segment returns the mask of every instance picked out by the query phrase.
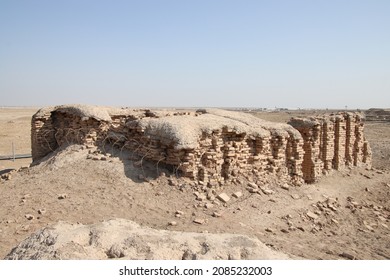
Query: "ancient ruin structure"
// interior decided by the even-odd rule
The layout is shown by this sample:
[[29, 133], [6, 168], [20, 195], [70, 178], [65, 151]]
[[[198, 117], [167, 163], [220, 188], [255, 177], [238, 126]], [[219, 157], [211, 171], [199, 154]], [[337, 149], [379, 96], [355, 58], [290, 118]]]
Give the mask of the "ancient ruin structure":
[[43, 108], [32, 117], [32, 150], [33, 162], [36, 162], [61, 146], [74, 143], [83, 144], [90, 148], [96, 146], [101, 147], [109, 143], [121, 149], [127, 149], [147, 160], [169, 166], [182, 176], [213, 186], [227, 182], [240, 176], [262, 178], [270, 176], [296, 184], [315, 181], [325, 171], [346, 166], [371, 165], [371, 152], [368, 144], [363, 135], [363, 124], [359, 114], [340, 114], [333, 116], [309, 119], [294, 119], [288, 124], [268, 122], [248, 114], [214, 109], [208, 109], [195, 111], [187, 110], [168, 111], [164, 110], [126, 109], [74, 105]]
[[303, 148], [305, 152], [302, 167], [303, 178], [307, 182], [313, 182], [321, 175], [332, 169], [339, 170], [347, 166], [362, 166], [371, 167], [371, 150], [369, 144], [364, 138], [362, 116], [355, 113], [340, 113], [338, 114], [307, 119], [293, 118], [289, 123], [301, 133], [304, 143]]

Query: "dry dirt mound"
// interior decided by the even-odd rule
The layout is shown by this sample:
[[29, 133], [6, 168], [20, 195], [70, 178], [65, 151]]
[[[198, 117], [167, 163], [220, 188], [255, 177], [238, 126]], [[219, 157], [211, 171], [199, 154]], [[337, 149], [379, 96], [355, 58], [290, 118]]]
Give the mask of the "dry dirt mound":
[[73, 224], [60, 222], [52, 227], [40, 230], [25, 240], [7, 255], [5, 259], [105, 259], [112, 258], [135, 259], [215, 259], [289, 259], [287, 255], [270, 249], [258, 240], [243, 235], [227, 234], [202, 234], [198, 233], [158, 230], [140, 226], [134, 222], [122, 219], [112, 220], [92, 225]]

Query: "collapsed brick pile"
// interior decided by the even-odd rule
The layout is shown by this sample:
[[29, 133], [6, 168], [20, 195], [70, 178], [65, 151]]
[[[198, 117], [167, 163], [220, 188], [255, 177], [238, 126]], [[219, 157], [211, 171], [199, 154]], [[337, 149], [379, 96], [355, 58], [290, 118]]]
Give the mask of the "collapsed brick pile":
[[363, 124], [359, 116], [354, 114], [347, 114], [326, 118], [292, 120], [291, 125], [265, 121], [248, 114], [221, 110], [175, 111], [155, 111], [140, 109], [121, 109], [75, 105], [73, 106], [60, 106], [40, 109], [32, 118], [32, 154], [34, 163], [61, 146], [73, 143], [84, 144], [88, 147], [103, 146], [109, 143], [122, 149], [127, 149], [140, 156], [153, 162], [171, 167], [182, 176], [214, 186], [233, 180], [241, 175], [247, 178], [262, 178], [273, 177], [295, 184], [314, 181], [324, 170], [339, 169], [346, 165], [370, 164], [371, 156], [369, 147], [363, 136]]

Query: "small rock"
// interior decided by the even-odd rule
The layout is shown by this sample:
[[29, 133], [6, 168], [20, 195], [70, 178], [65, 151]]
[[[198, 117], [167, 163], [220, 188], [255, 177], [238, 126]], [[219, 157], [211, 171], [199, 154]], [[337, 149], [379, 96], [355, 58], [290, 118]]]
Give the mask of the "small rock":
[[270, 233], [274, 232], [274, 230], [270, 228], [266, 228], [265, 230], [266, 232], [270, 232]]
[[373, 232], [374, 232], [374, 228], [373, 228], [369, 225], [365, 224], [365, 227], [369, 230]]
[[348, 253], [344, 252], [340, 254], [339, 255], [339, 256], [350, 260], [355, 260], [356, 258], [352, 255]]
[[201, 201], [205, 201], [207, 198], [205, 194], [203, 193], [199, 193], [196, 198], [196, 200]]
[[300, 199], [300, 196], [297, 194], [292, 194], [291, 197], [296, 200]]
[[25, 217], [27, 220], [33, 220], [34, 218], [34, 216], [30, 214], [26, 214]]
[[214, 207], [214, 205], [210, 203], [206, 203], [204, 207], [207, 209], [210, 209]]
[[179, 210], [178, 209], [175, 213], [175, 214], [180, 215], [184, 215], [184, 212]]
[[290, 232], [286, 229], [281, 229], [281, 232], [285, 233], [289, 233]]
[[177, 182], [176, 181], [172, 179], [168, 179], [168, 184], [171, 186], [176, 186], [177, 184]]
[[318, 217], [319, 216], [314, 213], [310, 211], [309, 210], [306, 214], [308, 217], [314, 219], [314, 220], [318, 218]]
[[285, 184], [280, 187], [285, 190], [289, 190], [290, 188], [290, 187], [286, 182]]
[[252, 182], [249, 182], [248, 185], [250, 187], [256, 189], [258, 188], [258, 185]]
[[60, 194], [59, 196], [58, 194], [58, 199], [62, 200], [63, 199], [67, 198], [67, 194]]
[[177, 222], [176, 221], [172, 221], [167, 224], [170, 226], [176, 226], [177, 224]]
[[274, 191], [269, 189], [261, 189], [261, 190], [264, 194], [269, 195], [274, 194]]
[[248, 188], [248, 191], [251, 193], [259, 193], [259, 190], [257, 189], [252, 188]]
[[236, 192], [231, 195], [236, 198], [240, 198], [242, 196], [242, 192]]
[[226, 203], [230, 200], [230, 198], [226, 193], [222, 193], [218, 195], [217, 198], [223, 202]]
[[222, 215], [222, 213], [218, 212], [213, 212], [213, 217], [221, 217]]
[[305, 232], [305, 229], [303, 227], [300, 226], [296, 228], [300, 230], [303, 232]]
[[46, 213], [46, 209], [45, 208], [41, 208], [43, 209], [39, 209], [38, 212], [37, 210], [38, 214], [42, 215]]
[[332, 222], [336, 224], [340, 224], [339, 223], [336, 219], [331, 219]]
[[201, 225], [205, 223], [205, 220], [203, 219], [195, 219], [193, 222], [197, 224], [200, 224]]

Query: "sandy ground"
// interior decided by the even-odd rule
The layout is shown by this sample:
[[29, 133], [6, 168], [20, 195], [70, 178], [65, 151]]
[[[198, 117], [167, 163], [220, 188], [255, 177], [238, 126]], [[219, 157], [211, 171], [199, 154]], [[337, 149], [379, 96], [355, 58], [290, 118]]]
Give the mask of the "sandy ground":
[[[12, 155], [12, 144], [14, 144], [15, 154], [31, 154], [31, 140], [30, 136], [31, 126], [31, 117], [39, 108], [0, 108], [0, 156], [5, 156]], [[20, 168], [22, 166], [27, 166], [31, 163], [31, 159], [19, 159], [14, 162], [10, 160], [0, 160], [0, 171], [6, 169]]]
[[[336, 171], [314, 184], [285, 189], [276, 183], [267, 186], [275, 192], [269, 195], [249, 192], [244, 178], [239, 185], [227, 185], [215, 190], [210, 196], [226, 193], [232, 198], [227, 203], [213, 202], [197, 194], [197, 189], [202, 188], [182, 179], [178, 179], [167, 171], [165, 176], [158, 176], [162, 170], [150, 163], [135, 167], [132, 155], [109, 149], [104, 161], [89, 159], [87, 150], [71, 147], [59, 152], [45, 163], [13, 174], [11, 180], [0, 182], [0, 258], [4, 257], [10, 250], [36, 230], [61, 220], [69, 222], [88, 224], [114, 218], [124, 218], [152, 228], [180, 231], [219, 233], [238, 233], [257, 238], [269, 247], [298, 258], [317, 259], [390, 259], [390, 139], [390, 123], [377, 123], [371, 122], [366, 124], [366, 135], [372, 145], [374, 170], [357, 169]], [[1, 152], [7, 152], [10, 141], [16, 141], [21, 153], [30, 152], [30, 117], [36, 110], [0, 109]], [[258, 113], [261, 118], [276, 121], [287, 121], [293, 114], [283, 112], [279, 113]], [[1, 168], [19, 167], [27, 163], [1, 161]], [[240, 191], [243, 195], [237, 199], [231, 195]], [[146, 177], [147, 181], [138, 179], [140, 174]], [[300, 116], [308, 112], [294, 112]], [[173, 221], [177, 222], [175, 226], [168, 225]], [[177, 211], [184, 212], [177, 216]]]

